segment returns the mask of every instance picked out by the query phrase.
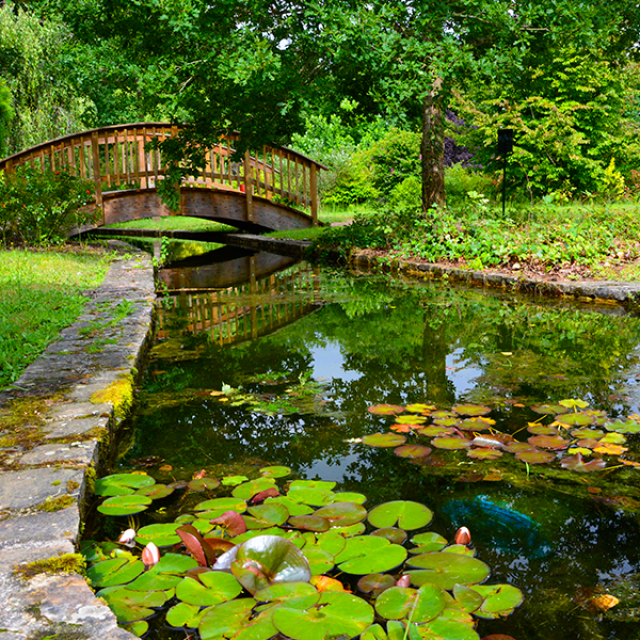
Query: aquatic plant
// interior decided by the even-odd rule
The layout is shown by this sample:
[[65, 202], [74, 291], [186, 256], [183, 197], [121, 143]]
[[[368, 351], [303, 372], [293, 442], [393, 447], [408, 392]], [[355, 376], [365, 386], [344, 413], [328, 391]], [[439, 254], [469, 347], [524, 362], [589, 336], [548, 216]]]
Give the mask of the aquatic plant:
[[[432, 519], [432, 511], [422, 503], [400, 500], [388, 502], [367, 510], [363, 493], [334, 492], [336, 482], [293, 480], [280, 487], [276, 481], [289, 474], [287, 467], [265, 467], [259, 477], [239, 483], [203, 477], [201, 484], [175, 483], [171, 490], [206, 491], [208, 496], [172, 522], [148, 524], [135, 532], [136, 550], [125, 548], [134, 533], [127, 531], [122, 543], [87, 541], [82, 547], [90, 567], [86, 574], [99, 595], [109, 603], [121, 624], [140, 636], [149, 629], [146, 620], [162, 609], [168, 626], [197, 631], [202, 639], [266, 640], [278, 634], [293, 640], [317, 640], [359, 636], [364, 640], [402, 640], [408, 638], [430, 640], [478, 640], [477, 619], [507, 616], [523, 601], [521, 592], [510, 584], [485, 584], [491, 569], [474, 555], [468, 531], [459, 532], [453, 545], [436, 532], [426, 530]], [[96, 492], [106, 498], [98, 509], [106, 514], [123, 516], [136, 513], [167, 492], [149, 476], [140, 473], [111, 475], [96, 482]]]

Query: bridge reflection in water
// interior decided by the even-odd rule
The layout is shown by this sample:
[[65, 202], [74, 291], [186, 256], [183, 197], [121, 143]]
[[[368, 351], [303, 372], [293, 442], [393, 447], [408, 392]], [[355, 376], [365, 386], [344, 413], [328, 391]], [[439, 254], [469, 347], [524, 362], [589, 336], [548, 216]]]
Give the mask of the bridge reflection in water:
[[195, 334], [208, 334], [209, 342], [221, 345], [232, 344], [268, 335], [316, 311], [323, 305], [318, 286], [319, 270], [292, 258], [264, 253], [257, 254], [224, 248], [196, 258], [183, 261], [159, 272], [160, 287], [167, 293], [158, 310], [158, 338], [166, 338], [174, 329], [169, 319], [175, 320], [177, 310], [183, 322], [180, 330]]

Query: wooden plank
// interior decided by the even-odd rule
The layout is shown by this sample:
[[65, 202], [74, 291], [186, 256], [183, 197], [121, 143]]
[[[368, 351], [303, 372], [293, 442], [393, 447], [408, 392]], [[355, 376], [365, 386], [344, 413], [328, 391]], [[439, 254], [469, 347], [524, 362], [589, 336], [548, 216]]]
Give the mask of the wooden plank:
[[310, 169], [310, 184], [311, 206], [311, 215], [313, 222], [314, 227], [318, 226], [318, 190], [317, 171], [317, 167], [315, 164], [311, 164]]
[[253, 166], [248, 149], [245, 153], [244, 168], [246, 208], [247, 221], [252, 222], [254, 218], [253, 205], [253, 193], [254, 189], [253, 178]]

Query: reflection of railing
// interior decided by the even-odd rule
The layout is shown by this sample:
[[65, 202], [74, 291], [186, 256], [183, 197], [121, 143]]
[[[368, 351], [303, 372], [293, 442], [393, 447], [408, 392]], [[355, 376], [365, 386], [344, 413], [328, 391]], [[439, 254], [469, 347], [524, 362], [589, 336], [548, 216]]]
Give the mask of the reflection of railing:
[[[151, 142], [160, 142], [178, 134], [179, 128], [166, 123], [140, 123], [113, 126], [70, 135], [38, 145], [0, 161], [0, 170], [11, 172], [20, 165], [29, 164], [40, 169], [63, 171], [94, 181], [96, 192], [96, 205], [102, 206], [103, 192], [113, 188], [154, 189], [164, 176], [164, 165], [159, 149], [149, 147]], [[300, 208], [310, 208], [315, 225], [317, 218], [318, 197], [317, 192], [317, 171], [323, 166], [287, 148], [265, 146], [257, 152], [246, 152], [242, 159], [232, 159], [237, 136], [228, 136], [209, 148], [203, 150], [205, 165], [202, 171], [184, 182], [183, 186], [225, 189], [245, 194], [249, 211], [253, 196], [259, 196], [278, 203]]]
[[158, 313], [158, 334], [160, 338], [166, 337], [170, 330], [170, 323], [177, 311], [186, 319], [183, 329], [195, 334], [208, 333], [210, 341], [222, 345], [235, 343], [269, 334], [317, 310], [322, 302], [319, 295], [316, 270], [312, 270], [307, 267], [295, 267], [259, 280], [254, 277], [244, 284], [206, 293], [192, 294], [186, 293], [166, 298]]

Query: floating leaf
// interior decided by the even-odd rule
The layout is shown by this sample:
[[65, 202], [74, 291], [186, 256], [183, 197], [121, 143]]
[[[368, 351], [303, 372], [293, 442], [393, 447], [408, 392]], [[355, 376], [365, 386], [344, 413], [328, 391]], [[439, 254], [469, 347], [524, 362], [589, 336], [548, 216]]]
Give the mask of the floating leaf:
[[176, 530], [180, 525], [176, 523], [164, 523], [162, 524], [154, 524], [145, 526], [138, 531], [136, 537], [136, 542], [143, 546], [153, 541], [158, 547], [172, 545], [180, 542], [180, 537], [176, 534]]
[[608, 433], [600, 439], [600, 443], [618, 444], [622, 444], [626, 442], [626, 437], [619, 433], [615, 433], [611, 432], [613, 433]]
[[384, 591], [376, 600], [375, 605], [377, 613], [385, 619], [398, 620], [410, 617], [413, 622], [418, 623], [427, 622], [436, 618], [445, 609], [446, 595], [443, 589], [434, 584], [426, 584], [416, 591], [415, 589], [398, 587], [392, 587]]
[[245, 476], [241, 475], [237, 475], [235, 476], [229, 476], [223, 477], [222, 482], [223, 486], [236, 486], [241, 484], [249, 480], [249, 478]]
[[307, 609], [316, 605], [320, 599], [320, 593], [314, 586], [307, 582], [287, 582], [273, 584], [256, 592], [255, 598], [260, 602], [284, 603], [285, 606], [297, 609]]
[[420, 425], [426, 422], [427, 418], [423, 416], [413, 415], [403, 415], [405, 416], [400, 416], [396, 418], [396, 424], [403, 424]]
[[351, 638], [358, 635], [373, 623], [374, 613], [373, 608], [360, 598], [347, 593], [333, 592], [323, 592], [317, 606], [304, 610], [292, 609], [282, 605], [275, 609], [273, 613], [273, 623], [280, 633], [294, 640], [323, 640], [340, 636]]
[[442, 449], [449, 450], [456, 450], [463, 449], [467, 448], [471, 446], [471, 441], [464, 438], [458, 437], [437, 437], [432, 440], [431, 444], [435, 447]]
[[575, 429], [571, 431], [572, 437], [579, 439], [598, 439], [605, 435], [603, 431], [599, 429], [581, 428], [579, 429]]
[[280, 496], [273, 498], [268, 498], [265, 502], [265, 504], [281, 504], [285, 506], [289, 512], [291, 516], [305, 515], [313, 513], [313, 508], [301, 502], [293, 500], [286, 496]]
[[640, 421], [635, 420], [631, 420], [623, 421], [619, 420], [619, 421], [608, 422], [603, 425], [607, 430], [611, 432], [626, 433], [640, 433]]
[[563, 407], [570, 408], [576, 408], [585, 409], [590, 405], [588, 403], [582, 400], [576, 399], [564, 399], [559, 401], [559, 405]]
[[471, 588], [457, 584], [454, 586], [453, 591], [455, 602], [458, 607], [466, 612], [472, 612], [478, 609], [483, 602], [484, 598], [476, 591]]
[[155, 484], [155, 480], [151, 477], [145, 474], [113, 474], [95, 481], [95, 494], [99, 496], [117, 496], [133, 494], [137, 490]]
[[218, 511], [218, 515], [230, 510], [240, 513], [244, 513], [246, 511], [247, 507], [245, 500], [243, 499], [228, 497], [223, 497], [221, 498], [216, 498], [199, 503], [194, 508], [195, 511]]
[[277, 478], [281, 478], [289, 476], [291, 473], [291, 468], [284, 466], [271, 466], [269, 467], [265, 467], [260, 469], [260, 474], [266, 477]]
[[257, 601], [252, 598], [241, 598], [212, 607], [206, 610], [198, 625], [198, 629], [202, 640], [210, 640], [225, 637], [231, 637], [238, 633], [248, 620], [250, 614]]
[[234, 576], [228, 573], [219, 571], [211, 571], [199, 574], [197, 580], [191, 577], [186, 577], [176, 586], [176, 597], [184, 603], [196, 606], [211, 606], [235, 599], [242, 591], [242, 586]]
[[459, 419], [454, 417], [445, 417], [441, 418], [437, 418], [434, 422], [436, 425], [445, 427], [450, 428], [456, 427], [459, 423]]
[[578, 453], [574, 456], [568, 456], [562, 459], [561, 464], [563, 468], [580, 472], [589, 472], [601, 470], [606, 466], [606, 462], [604, 460], [597, 458], [587, 463], [583, 461], [581, 454]]
[[188, 485], [189, 490], [201, 492], [207, 490], [213, 490], [219, 487], [221, 483], [218, 479], [204, 477], [202, 478], [194, 479], [189, 482]]
[[420, 638], [423, 640], [479, 640], [479, 635], [470, 627], [464, 623], [454, 620], [450, 620], [443, 617], [440, 617], [430, 622], [420, 626]]
[[367, 510], [360, 504], [349, 502], [341, 502], [328, 505], [317, 510], [314, 515], [319, 516], [328, 520], [332, 526], [340, 527], [341, 526], [348, 526], [363, 521], [367, 516]]
[[210, 520], [211, 524], [226, 530], [229, 536], [234, 537], [245, 532], [247, 528], [243, 518], [237, 511], [226, 511], [219, 516]]
[[469, 404], [460, 404], [452, 407], [452, 411], [459, 415], [472, 416], [481, 416], [486, 415], [491, 412], [491, 408], [486, 406], [477, 405]]
[[357, 585], [359, 590], [365, 593], [372, 593], [375, 595], [379, 594], [395, 585], [395, 581], [394, 577], [388, 574], [374, 573], [363, 576], [358, 580]]
[[280, 504], [269, 503], [261, 505], [249, 507], [248, 512], [255, 518], [263, 522], [267, 526], [279, 526], [285, 523], [289, 517], [289, 511], [284, 505]]
[[369, 514], [368, 519], [372, 526], [379, 528], [383, 528], [398, 525], [401, 529], [408, 530], [412, 530], [422, 528], [431, 522], [432, 516], [432, 511], [420, 503], [409, 501], [391, 501], [380, 505], [374, 508]]
[[406, 406], [406, 410], [410, 412], [423, 414], [428, 416], [432, 411], [436, 410], [435, 405], [419, 403], [415, 403]]
[[537, 449], [527, 442], [513, 441], [504, 445], [504, 449], [509, 452], [515, 454], [522, 451], [529, 451]]
[[393, 452], [400, 457], [405, 458], [414, 459], [428, 456], [432, 452], [431, 448], [422, 445], [414, 444], [404, 445], [397, 447]]
[[528, 442], [532, 445], [546, 449], [557, 450], [561, 450], [566, 449], [571, 442], [556, 435], [539, 435], [537, 436], [532, 436], [528, 438]]
[[407, 552], [403, 546], [391, 544], [386, 538], [370, 536], [357, 536], [348, 539], [343, 551], [336, 556], [335, 560], [340, 570], [350, 574], [361, 575], [384, 572], [395, 568], [405, 560]]
[[178, 628], [188, 627], [195, 628], [198, 623], [199, 614], [201, 609], [199, 606], [191, 605], [181, 602], [167, 610], [166, 621], [170, 626]]
[[97, 594], [99, 597], [104, 599], [115, 614], [120, 623], [131, 622], [147, 618], [154, 614], [153, 608], [162, 606], [167, 601], [167, 597], [162, 591], [143, 592], [135, 591], [131, 591], [123, 587], [119, 587], [114, 589], [104, 589]]
[[535, 412], [540, 414], [549, 415], [554, 415], [563, 414], [569, 411], [569, 409], [559, 404], [543, 404], [541, 405], [534, 405], [530, 408]]
[[135, 495], [120, 495], [109, 498], [96, 508], [99, 512], [110, 516], [123, 516], [132, 515], [146, 510], [152, 502], [151, 498], [145, 496]]
[[376, 447], [396, 447], [405, 443], [406, 439], [404, 436], [393, 433], [375, 433], [363, 436], [362, 441], [365, 445]]
[[289, 524], [295, 528], [310, 531], [321, 532], [328, 531], [331, 525], [330, 524], [329, 519], [315, 515], [310, 515], [292, 516], [289, 520]]
[[515, 457], [519, 460], [531, 464], [540, 464], [552, 461], [556, 457], [551, 453], [536, 449], [528, 449], [516, 452]]
[[526, 430], [535, 435], [557, 435], [558, 431], [557, 427], [549, 425], [545, 425], [537, 423], [529, 423], [529, 424]]
[[349, 502], [358, 504], [362, 505], [366, 502], [367, 498], [364, 494], [356, 492], [338, 492], [334, 494], [332, 502]]
[[407, 537], [407, 532], [402, 529], [394, 527], [387, 527], [372, 531], [370, 535], [383, 537], [395, 544], [402, 545], [406, 541]]
[[597, 453], [608, 455], [613, 455], [617, 456], [621, 455], [629, 449], [620, 445], [607, 443], [601, 444], [593, 450]]
[[294, 501], [317, 507], [324, 506], [331, 502], [335, 495], [332, 491], [324, 489], [311, 487], [290, 487], [287, 497]]
[[440, 552], [433, 552], [410, 557], [407, 564], [423, 570], [419, 571], [409, 570], [413, 584], [420, 586], [426, 583], [436, 584], [447, 590], [453, 589], [456, 584], [465, 585], [470, 585], [483, 582], [489, 575], [490, 571], [488, 566], [476, 558], [464, 555]]
[[476, 431], [478, 432], [485, 431], [496, 424], [495, 420], [482, 417], [477, 417], [473, 418], [468, 418], [459, 422], [458, 427], [459, 429], [469, 431]]
[[480, 585], [470, 587], [485, 599], [477, 612], [476, 610], [476, 615], [489, 618], [495, 618], [501, 615], [507, 615], [523, 602], [523, 595], [521, 591], [512, 585], [506, 584], [499, 585]]
[[471, 449], [467, 452], [467, 456], [474, 459], [493, 460], [502, 457], [503, 453], [499, 450], [488, 448], [480, 448], [476, 449]]
[[237, 486], [232, 490], [232, 496], [239, 499], [248, 500], [259, 493], [275, 486], [275, 479], [270, 477], [264, 477], [259, 479], [250, 481]]
[[593, 424], [595, 421], [595, 416], [583, 413], [568, 413], [566, 414], [557, 416], [556, 419], [559, 423], [566, 425], [580, 427], [584, 427]]
[[424, 532], [426, 533], [419, 534], [410, 539], [411, 541], [418, 546], [408, 551], [413, 554], [420, 553], [425, 553], [435, 551], [439, 551], [447, 546], [448, 542], [444, 537], [434, 532]]
[[379, 404], [377, 405], [373, 405], [368, 407], [368, 411], [373, 414], [382, 415], [396, 415], [404, 412], [405, 408], [401, 406], [389, 404]]
[[449, 435], [453, 433], [453, 429], [439, 425], [429, 425], [419, 429], [418, 432], [422, 435], [429, 437], [434, 437], [445, 436]]
[[140, 575], [145, 569], [144, 564], [140, 561], [129, 556], [109, 559], [93, 565], [87, 570], [87, 577], [90, 581], [93, 587], [106, 587], [123, 585], [132, 581]]

